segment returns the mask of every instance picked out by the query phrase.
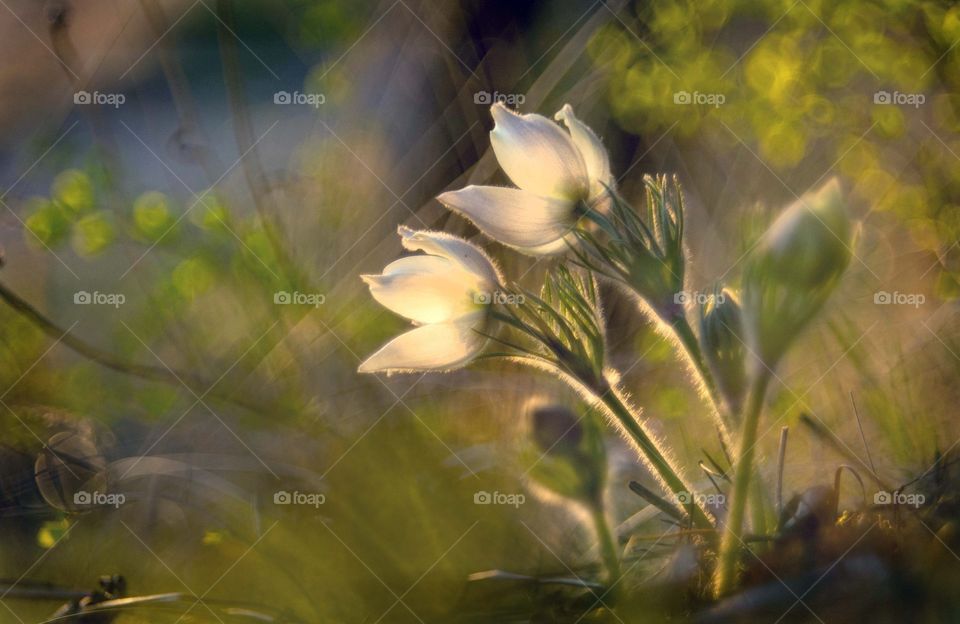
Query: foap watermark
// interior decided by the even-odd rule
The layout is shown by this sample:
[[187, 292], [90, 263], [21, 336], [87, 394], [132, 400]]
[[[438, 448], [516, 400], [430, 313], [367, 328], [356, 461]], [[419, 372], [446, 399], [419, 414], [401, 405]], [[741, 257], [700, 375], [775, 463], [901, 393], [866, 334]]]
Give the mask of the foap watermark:
[[684, 506], [694, 504], [701, 506], [723, 506], [726, 502], [726, 496], [721, 493], [713, 493], [707, 494], [682, 491], [675, 494], [674, 496], [677, 503]]
[[897, 291], [891, 292], [883, 291], [879, 291], [874, 294], [874, 304], [879, 305], [909, 305], [918, 308], [925, 303], [925, 296], [921, 293], [901, 293]]
[[690, 92], [682, 90], [673, 93], [673, 103], [677, 105], [707, 105], [717, 108], [725, 103], [726, 99], [725, 95], [721, 93], [702, 93], [698, 91]]
[[303, 93], [296, 91], [292, 93], [284, 91], [279, 91], [274, 94], [274, 103], [280, 105], [306, 105], [318, 108], [325, 103], [326, 99], [325, 95], [321, 93]]
[[883, 90], [874, 93], [873, 100], [874, 104], [885, 105], [900, 105], [913, 106], [917, 108], [925, 103], [926, 99], [925, 95], [921, 93], [904, 93], [897, 91], [890, 92]]
[[519, 93], [501, 93], [497, 91], [491, 92], [481, 90], [474, 93], [474, 103], [478, 105], [491, 105], [497, 102], [514, 108], [523, 104], [526, 98], [525, 94]]
[[73, 302], [77, 305], [109, 305], [118, 308], [125, 303], [126, 299], [125, 295], [121, 293], [102, 293], [96, 290], [92, 293], [85, 291], [78, 291], [74, 293]]
[[918, 493], [905, 494], [899, 491], [891, 492], [883, 491], [879, 491], [874, 494], [874, 505], [894, 505], [911, 506], [917, 509], [925, 503], [925, 495]]
[[323, 493], [315, 492], [305, 492], [280, 490], [274, 493], [273, 500], [275, 505], [294, 505], [311, 506], [318, 508], [326, 502], [326, 498]]
[[103, 105], [112, 106], [117, 109], [124, 104], [126, 100], [125, 94], [119, 93], [102, 93], [98, 91], [91, 92], [83, 91], [74, 92], [74, 104], [79, 105]]
[[723, 292], [716, 293], [712, 292], [705, 293], [697, 291], [680, 291], [674, 294], [674, 303], [680, 305], [686, 305], [690, 304], [701, 305], [706, 305], [711, 303], [724, 304], [726, 296]]
[[494, 304], [501, 305], [522, 305], [525, 301], [524, 295], [520, 294], [508, 293], [500, 291], [492, 292], [478, 292], [474, 294], [474, 303], [484, 305]]
[[298, 291], [293, 292], [283, 291], [276, 291], [273, 298], [274, 304], [281, 305], [310, 305], [316, 308], [325, 303], [325, 295], [320, 293], [302, 293]]
[[102, 506], [110, 506], [118, 508], [125, 503], [126, 499], [125, 495], [121, 493], [105, 493], [97, 491], [90, 492], [82, 490], [74, 493], [73, 502], [75, 506], [83, 506], [87, 507]]
[[482, 491], [478, 491], [474, 493], [473, 500], [475, 505], [509, 505], [517, 508], [525, 503], [525, 495], [521, 493], [504, 493], [497, 491], [492, 492]]

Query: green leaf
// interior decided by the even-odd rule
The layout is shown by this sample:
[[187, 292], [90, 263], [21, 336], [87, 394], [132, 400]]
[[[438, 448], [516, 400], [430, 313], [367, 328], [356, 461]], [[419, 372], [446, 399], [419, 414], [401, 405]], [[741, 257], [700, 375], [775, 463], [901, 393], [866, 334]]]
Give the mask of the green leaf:
[[218, 196], [214, 192], [209, 192], [203, 195], [198, 204], [191, 210], [190, 215], [191, 221], [200, 228], [211, 231], [227, 232], [230, 221], [230, 215], [226, 206]]
[[149, 191], [139, 196], [135, 201], [133, 207], [133, 219], [137, 233], [142, 237], [151, 242], [156, 242], [162, 239], [170, 238], [174, 233], [172, 229], [176, 222], [171, 213], [170, 202], [169, 198], [161, 192]]
[[97, 211], [82, 218], [74, 224], [72, 240], [72, 246], [77, 254], [83, 256], [94, 256], [104, 251], [115, 239], [115, 227], [112, 213], [105, 211]]
[[25, 224], [29, 232], [25, 233], [26, 240], [32, 244], [37, 244], [38, 240], [48, 247], [52, 247], [62, 242], [70, 230], [70, 223], [63, 211], [57, 204], [45, 198], [35, 197], [28, 201], [29, 216], [25, 219]]
[[183, 261], [176, 266], [172, 274], [172, 282], [177, 291], [189, 300], [194, 299], [208, 291], [215, 282], [215, 272], [206, 262], [198, 258], [191, 258]]
[[67, 169], [56, 176], [51, 186], [51, 197], [62, 205], [67, 212], [75, 216], [81, 215], [92, 211], [95, 206], [95, 196], [93, 184], [89, 176], [85, 173], [76, 169]]
[[43, 523], [37, 533], [36, 539], [39, 546], [45, 549], [53, 548], [66, 534], [70, 526], [69, 522], [66, 518], [55, 521], [48, 521]]

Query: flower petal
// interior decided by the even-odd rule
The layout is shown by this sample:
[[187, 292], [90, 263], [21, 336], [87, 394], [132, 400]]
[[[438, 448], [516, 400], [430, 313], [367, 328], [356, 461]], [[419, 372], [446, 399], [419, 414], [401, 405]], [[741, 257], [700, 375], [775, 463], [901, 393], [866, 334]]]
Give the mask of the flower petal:
[[465, 366], [479, 354], [488, 341], [475, 330], [482, 328], [484, 312], [461, 318], [456, 322], [425, 325], [402, 334], [385, 345], [361, 364], [357, 372], [363, 373], [388, 372], [448, 371]]
[[472, 221], [480, 230], [490, 237], [507, 245], [520, 249], [530, 249], [552, 244], [570, 232], [576, 221], [575, 204], [565, 200], [541, 196], [519, 189], [471, 185], [461, 190], [444, 193], [437, 198], [442, 204]]
[[529, 255], [538, 256], [544, 256], [560, 254], [566, 252], [571, 246], [567, 243], [576, 244], [577, 240], [576, 236], [571, 233], [564, 237], [550, 243], [535, 247], [523, 248], [521, 251]]
[[382, 275], [365, 275], [360, 277], [369, 285], [372, 296], [380, 303], [392, 311], [418, 323], [437, 323], [449, 321], [477, 310], [479, 306], [474, 300], [476, 293], [487, 291], [482, 279], [462, 270], [460, 265], [448, 259], [437, 256], [411, 256], [395, 261], [385, 268]]
[[590, 180], [591, 188], [591, 198], [605, 194], [604, 184], [609, 187], [613, 187], [614, 181], [610, 169], [609, 156], [601, 141], [594, 131], [578, 119], [574, 114], [573, 108], [569, 104], [565, 104], [555, 115], [555, 119], [564, 123], [568, 129], [572, 140], [584, 160]]
[[496, 124], [491, 134], [491, 144], [501, 167], [510, 179], [520, 188], [540, 195], [563, 198], [574, 201], [585, 198], [590, 187], [585, 162], [568, 134], [556, 124], [542, 116], [534, 114], [520, 115], [511, 111], [498, 102], [490, 108]]
[[428, 254], [442, 257], [458, 264], [462, 270], [484, 279], [488, 282], [482, 286], [489, 290], [495, 289], [503, 280], [494, 262], [477, 246], [461, 238], [443, 232], [433, 231], [417, 231], [405, 226], [399, 226], [398, 231], [404, 248], [411, 251], [423, 251]]

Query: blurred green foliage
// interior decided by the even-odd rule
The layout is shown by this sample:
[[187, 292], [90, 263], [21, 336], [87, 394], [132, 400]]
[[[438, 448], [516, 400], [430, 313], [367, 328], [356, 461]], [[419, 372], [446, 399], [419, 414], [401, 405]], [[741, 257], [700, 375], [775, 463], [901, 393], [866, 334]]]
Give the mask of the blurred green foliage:
[[28, 200], [26, 207], [29, 213], [25, 221], [26, 226], [33, 237], [28, 237], [28, 242], [33, 243], [38, 240], [44, 245], [51, 246], [58, 245], [68, 233], [71, 227], [70, 221], [61, 206], [55, 202], [43, 197], [35, 197]]
[[[289, 169], [311, 184], [285, 196], [275, 217], [295, 262], [313, 281], [288, 271], [249, 202], [213, 189], [201, 199], [135, 183], [135, 172], [124, 172], [122, 186], [98, 159], [57, 173], [46, 195], [25, 201], [26, 241], [82, 256], [84, 279], [101, 272], [115, 277], [156, 243], [156, 248], [122, 286], [132, 293], [122, 310], [62, 308], [74, 288], [44, 275], [49, 305], [60, 319], [86, 313], [101, 315], [76, 332], [128, 361], [156, 364], [154, 355], [212, 381], [230, 372], [220, 387], [265, 400], [272, 408], [253, 416], [206, 398], [229, 421], [244, 419], [238, 435], [274, 464], [276, 456], [323, 478], [331, 503], [322, 509], [245, 505], [235, 518], [215, 497], [178, 501], [191, 519], [158, 546], [192, 587], [207, 587], [244, 554], [254, 537], [242, 533], [256, 520], [262, 529], [280, 522], [216, 593], [262, 597], [326, 619], [374, 619], [393, 604], [398, 590], [424, 619], [435, 621], [474, 598], [475, 585], [463, 590], [467, 574], [492, 568], [566, 575], [570, 566], [583, 575], [580, 541], [555, 506], [544, 506], [533, 496], [522, 510], [472, 504], [477, 490], [521, 492], [518, 476], [543, 454], [529, 456], [514, 412], [532, 393], [530, 374], [518, 381], [489, 368], [427, 381], [413, 393], [414, 380], [357, 379], [356, 357], [404, 329], [405, 322], [370, 301], [355, 274], [373, 267], [375, 246], [394, 237], [384, 218], [384, 230], [369, 230], [393, 199], [377, 195], [378, 184], [358, 184], [356, 159], [344, 156], [343, 145], [323, 134], [294, 147]], [[900, 219], [918, 242], [941, 257], [939, 293], [946, 298], [959, 295], [960, 254], [947, 253], [960, 234], [958, 111], [960, 8], [930, 2], [656, 0], [637, 4], [635, 18], [611, 19], [588, 49], [608, 77], [610, 110], [625, 130], [655, 138], [671, 128], [690, 145], [724, 158], [740, 146], [725, 123], [783, 177], [812, 163], [816, 173], [834, 161], [867, 203]], [[43, 357], [61, 357], [66, 348], [51, 349], [51, 339], [4, 306], [0, 377], [12, 390], [7, 403], [51, 403], [114, 426], [138, 444], [141, 430], [124, 430], [134, 424], [166, 430], [194, 401], [187, 389], [123, 376], [72, 356], [34, 366]], [[307, 70], [304, 89], [325, 93], [329, 104], [349, 103], [361, 91], [348, 62], [329, 67], [371, 22], [368, 5], [330, 0], [294, 0], [288, 8], [287, 35], [295, 47], [328, 49], [324, 61]], [[646, 414], [672, 428], [692, 429], [691, 453], [714, 441], [694, 392], [687, 387], [673, 344], [651, 326], [623, 337], [632, 387], [643, 387]], [[149, 557], [125, 528], [108, 533], [99, 521], [85, 521], [50, 558], [71, 582], [108, 571], [136, 571], [142, 591], [176, 587], [163, 564]], [[894, 460], [904, 465], [930, 456], [938, 441], [919, 402], [908, 401], [915, 377], [892, 389], [880, 378], [862, 397], [862, 407], [893, 442]], [[603, 478], [584, 484], [566, 462], [602, 453], [602, 440], [588, 435], [572, 455], [544, 457], [528, 475], [555, 492], [577, 495]], [[362, 132], [337, 131], [375, 172], [394, 169], [384, 117], [363, 119]], [[299, 289], [337, 294], [320, 310], [273, 304], [275, 291]], [[873, 104], [874, 91], [922, 91], [928, 99], [919, 109]], [[725, 94], [722, 106], [677, 106], [670, 95], [679, 91]], [[774, 399], [773, 413], [792, 425], [805, 406], [785, 390]], [[526, 592], [496, 586], [499, 603], [479, 597], [477, 612], [509, 600], [528, 608]], [[70, 525], [57, 519], [31, 534], [48, 549]], [[236, 480], [268, 502], [276, 482], [251, 486], [248, 472]], [[243, 6], [241, 18], [259, 19], [268, 2]], [[637, 508], [629, 493], [617, 502], [626, 516]], [[110, 547], [92, 556], [88, 545], [107, 541]], [[851, 327], [846, 344], [858, 342], [861, 333]], [[479, 469], [471, 475], [456, 455]]]
[[95, 201], [94, 187], [91, 178], [84, 172], [74, 169], [69, 169], [62, 172], [55, 177], [51, 187], [51, 200], [56, 202], [68, 212], [74, 215], [86, 214], [94, 209]]
[[133, 209], [133, 217], [137, 233], [150, 242], [175, 239], [174, 233], [170, 230], [175, 226], [175, 219], [172, 213], [169, 198], [164, 194], [155, 190], [141, 194], [134, 202]]
[[289, 8], [296, 16], [297, 20], [291, 20], [291, 33], [295, 41], [301, 45], [314, 47], [321, 46], [339, 45], [364, 27], [366, 12], [362, 3], [349, 3], [336, 0], [294, 0]]
[[73, 226], [73, 235], [71, 243], [74, 250], [79, 256], [92, 256], [103, 252], [114, 240], [116, 236], [113, 212], [103, 210], [91, 213], [77, 220]]
[[[899, 218], [919, 245], [940, 257], [937, 293], [948, 300], [960, 295], [957, 241], [960, 221], [960, 95], [960, 6], [948, 2], [888, 0], [857, 1], [725, 0], [657, 0], [635, 4], [635, 20], [613, 21], [595, 35], [588, 49], [597, 65], [608, 73], [608, 102], [617, 121], [628, 131], [657, 138], [670, 129], [694, 149], [721, 159], [744, 142], [779, 176], [789, 180], [791, 174], [811, 167], [818, 172], [833, 162], [866, 205]], [[674, 93], [722, 94], [723, 104], [676, 104]], [[924, 96], [921, 105], [882, 103], [882, 92]]]

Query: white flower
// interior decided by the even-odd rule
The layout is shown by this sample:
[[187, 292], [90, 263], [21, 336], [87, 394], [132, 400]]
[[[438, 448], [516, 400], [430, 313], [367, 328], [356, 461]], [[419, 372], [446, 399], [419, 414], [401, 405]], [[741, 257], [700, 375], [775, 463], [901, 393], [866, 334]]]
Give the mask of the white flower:
[[393, 339], [364, 361], [359, 368], [360, 373], [415, 371], [445, 371], [465, 366], [482, 350], [488, 340], [483, 334], [488, 326], [491, 297], [502, 282], [497, 268], [485, 253], [467, 241], [441, 232], [417, 231], [401, 226], [398, 230], [404, 248], [413, 251], [424, 251], [425, 255], [408, 256], [393, 262], [386, 267], [381, 275], [362, 275], [362, 279], [368, 284], [372, 295], [382, 305], [414, 322], [418, 327]]
[[519, 188], [509, 188], [471, 185], [461, 190], [444, 193], [437, 198], [445, 206], [469, 219], [488, 236], [525, 253], [543, 255], [563, 252], [567, 246], [564, 239], [570, 235], [585, 207], [593, 205], [605, 196], [605, 186], [613, 187], [608, 155], [597, 135], [574, 116], [572, 107], [567, 103], [554, 117], [567, 127], [568, 133], [559, 125], [538, 114], [517, 114], [498, 102], [490, 108], [496, 124], [490, 135], [492, 148], [502, 169]]

